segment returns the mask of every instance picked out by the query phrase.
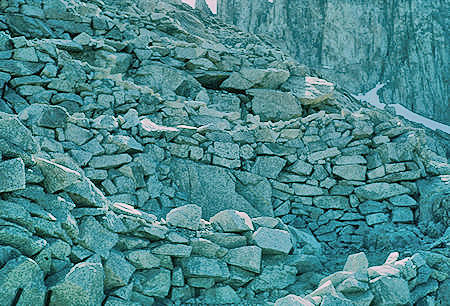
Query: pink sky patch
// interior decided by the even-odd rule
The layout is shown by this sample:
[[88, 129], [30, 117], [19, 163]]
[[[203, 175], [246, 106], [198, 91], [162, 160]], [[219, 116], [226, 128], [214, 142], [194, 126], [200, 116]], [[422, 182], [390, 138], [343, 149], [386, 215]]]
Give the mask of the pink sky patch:
[[[207, 3], [210, 7], [213, 13], [216, 13], [217, 4], [217, 0], [206, 0]], [[195, 0], [181, 0], [184, 2], [192, 6], [194, 6], [195, 2]]]

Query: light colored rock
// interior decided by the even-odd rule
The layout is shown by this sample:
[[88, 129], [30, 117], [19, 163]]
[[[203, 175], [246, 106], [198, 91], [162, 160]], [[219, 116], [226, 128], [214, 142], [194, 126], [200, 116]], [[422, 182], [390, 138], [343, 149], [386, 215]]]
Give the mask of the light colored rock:
[[291, 240], [289, 232], [283, 230], [266, 228], [267, 227], [261, 227], [251, 236], [256, 245], [260, 247], [263, 253], [268, 254], [289, 254], [293, 246]]
[[127, 260], [138, 269], [150, 269], [159, 267], [160, 265], [161, 260], [159, 258], [152, 254], [153, 253], [149, 250], [136, 250], [132, 251], [126, 255]]
[[257, 246], [245, 246], [237, 248], [230, 249], [224, 260], [229, 264], [242, 268], [242, 269], [257, 273], [260, 273], [261, 268], [262, 252], [261, 248]]
[[265, 292], [277, 289], [284, 289], [296, 282], [296, 275], [297, 271], [295, 267], [288, 266], [284, 265], [277, 265], [275, 266], [264, 266], [262, 269], [261, 274], [256, 277], [249, 285], [252, 290], [256, 292]]
[[334, 166], [333, 169], [333, 174], [334, 174], [344, 179], [348, 180], [352, 180], [363, 181], [366, 179], [366, 175], [367, 167], [364, 166], [351, 164], [352, 165]]
[[358, 273], [365, 273], [369, 266], [368, 265], [368, 260], [364, 252], [360, 252], [360, 253], [349, 255], [345, 264], [343, 271], [353, 272]]
[[62, 190], [76, 182], [80, 181], [81, 177], [80, 173], [58, 164], [51, 161], [40, 158], [36, 158], [36, 162], [38, 166], [42, 172], [45, 178], [44, 183], [48, 192], [53, 193]]
[[290, 90], [299, 100], [304, 105], [313, 105], [318, 104], [332, 97], [334, 92], [334, 84], [325, 80], [315, 77], [298, 77], [296, 76], [291, 78], [281, 86], [286, 90]]
[[314, 306], [314, 304], [307, 300], [301, 297], [297, 296], [293, 294], [290, 294], [283, 298], [281, 298], [276, 300], [274, 305], [277, 306]]
[[254, 230], [252, 222], [250, 218], [246, 213], [233, 210], [225, 210], [218, 213], [214, 216], [209, 219], [211, 223], [219, 225], [221, 229], [225, 232], [236, 233]]
[[200, 222], [202, 214], [202, 208], [194, 204], [189, 204], [184, 206], [173, 209], [167, 214], [166, 219], [169, 225], [177, 227], [185, 228], [193, 230], [199, 230]]

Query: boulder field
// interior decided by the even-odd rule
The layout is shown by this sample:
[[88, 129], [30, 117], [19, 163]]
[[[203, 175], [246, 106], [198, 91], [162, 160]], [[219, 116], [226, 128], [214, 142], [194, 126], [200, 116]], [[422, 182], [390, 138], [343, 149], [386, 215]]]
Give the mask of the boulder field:
[[432, 131], [417, 127], [389, 112], [364, 106], [343, 90], [254, 34], [244, 33], [178, 1], [122, 1], [0, 0], [0, 305], [211, 305], [445, 305], [450, 298], [449, 226], [450, 170], [445, 149]]

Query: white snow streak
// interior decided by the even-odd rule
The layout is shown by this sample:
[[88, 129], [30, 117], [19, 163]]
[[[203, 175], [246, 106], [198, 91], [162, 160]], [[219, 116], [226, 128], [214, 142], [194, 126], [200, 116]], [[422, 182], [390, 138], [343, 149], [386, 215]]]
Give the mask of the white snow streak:
[[[388, 104], [395, 109], [397, 115], [399, 115], [410, 121], [422, 124], [427, 127], [433, 130], [438, 129], [450, 135], [450, 126], [435, 121], [413, 112], [409, 110], [403, 106], [399, 104]], [[363, 94], [354, 95], [354, 98], [368, 103], [380, 109], [384, 109], [386, 106], [386, 104], [380, 102], [379, 97], [377, 93], [379, 89], [383, 88], [387, 84], [382, 84], [378, 83], [374, 88]]]

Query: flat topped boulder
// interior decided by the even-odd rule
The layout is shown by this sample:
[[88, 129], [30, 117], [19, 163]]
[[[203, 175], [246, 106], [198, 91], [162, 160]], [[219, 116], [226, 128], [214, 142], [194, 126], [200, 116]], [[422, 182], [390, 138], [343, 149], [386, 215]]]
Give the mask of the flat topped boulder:
[[254, 230], [253, 224], [249, 216], [244, 212], [240, 212], [236, 210], [225, 210], [218, 213], [210, 219], [211, 223], [219, 225], [221, 229], [225, 232], [236, 233]]
[[222, 83], [220, 87], [225, 89], [238, 90], [246, 90], [252, 88], [259, 88], [276, 89], [289, 78], [290, 74], [289, 71], [285, 70], [271, 68], [265, 69], [251, 68], [245, 67], [238, 72], [234, 72]]
[[289, 253], [293, 246], [290, 236], [289, 232], [283, 230], [260, 227], [253, 235], [252, 237], [256, 245], [262, 249], [263, 253], [272, 254], [289, 254]]
[[192, 230], [198, 230], [200, 226], [200, 222], [202, 214], [202, 208], [194, 204], [187, 204], [189, 205], [182, 206], [174, 209], [169, 212], [166, 217], [167, 224], [177, 227], [184, 228]]
[[229, 251], [225, 258], [226, 263], [243, 269], [251, 272], [260, 273], [261, 268], [262, 252], [261, 248], [257, 246], [244, 246], [229, 250]]
[[300, 104], [291, 93], [265, 89], [251, 89], [246, 92], [251, 96], [253, 96], [252, 104], [252, 110], [255, 115], [259, 115], [262, 121], [273, 121], [288, 120], [302, 116], [302, 108]]
[[358, 197], [369, 200], [381, 200], [400, 195], [405, 194], [410, 192], [409, 189], [399, 184], [393, 183], [392, 184], [386, 183], [373, 183], [371, 184], [364, 185], [355, 189], [355, 192]]

